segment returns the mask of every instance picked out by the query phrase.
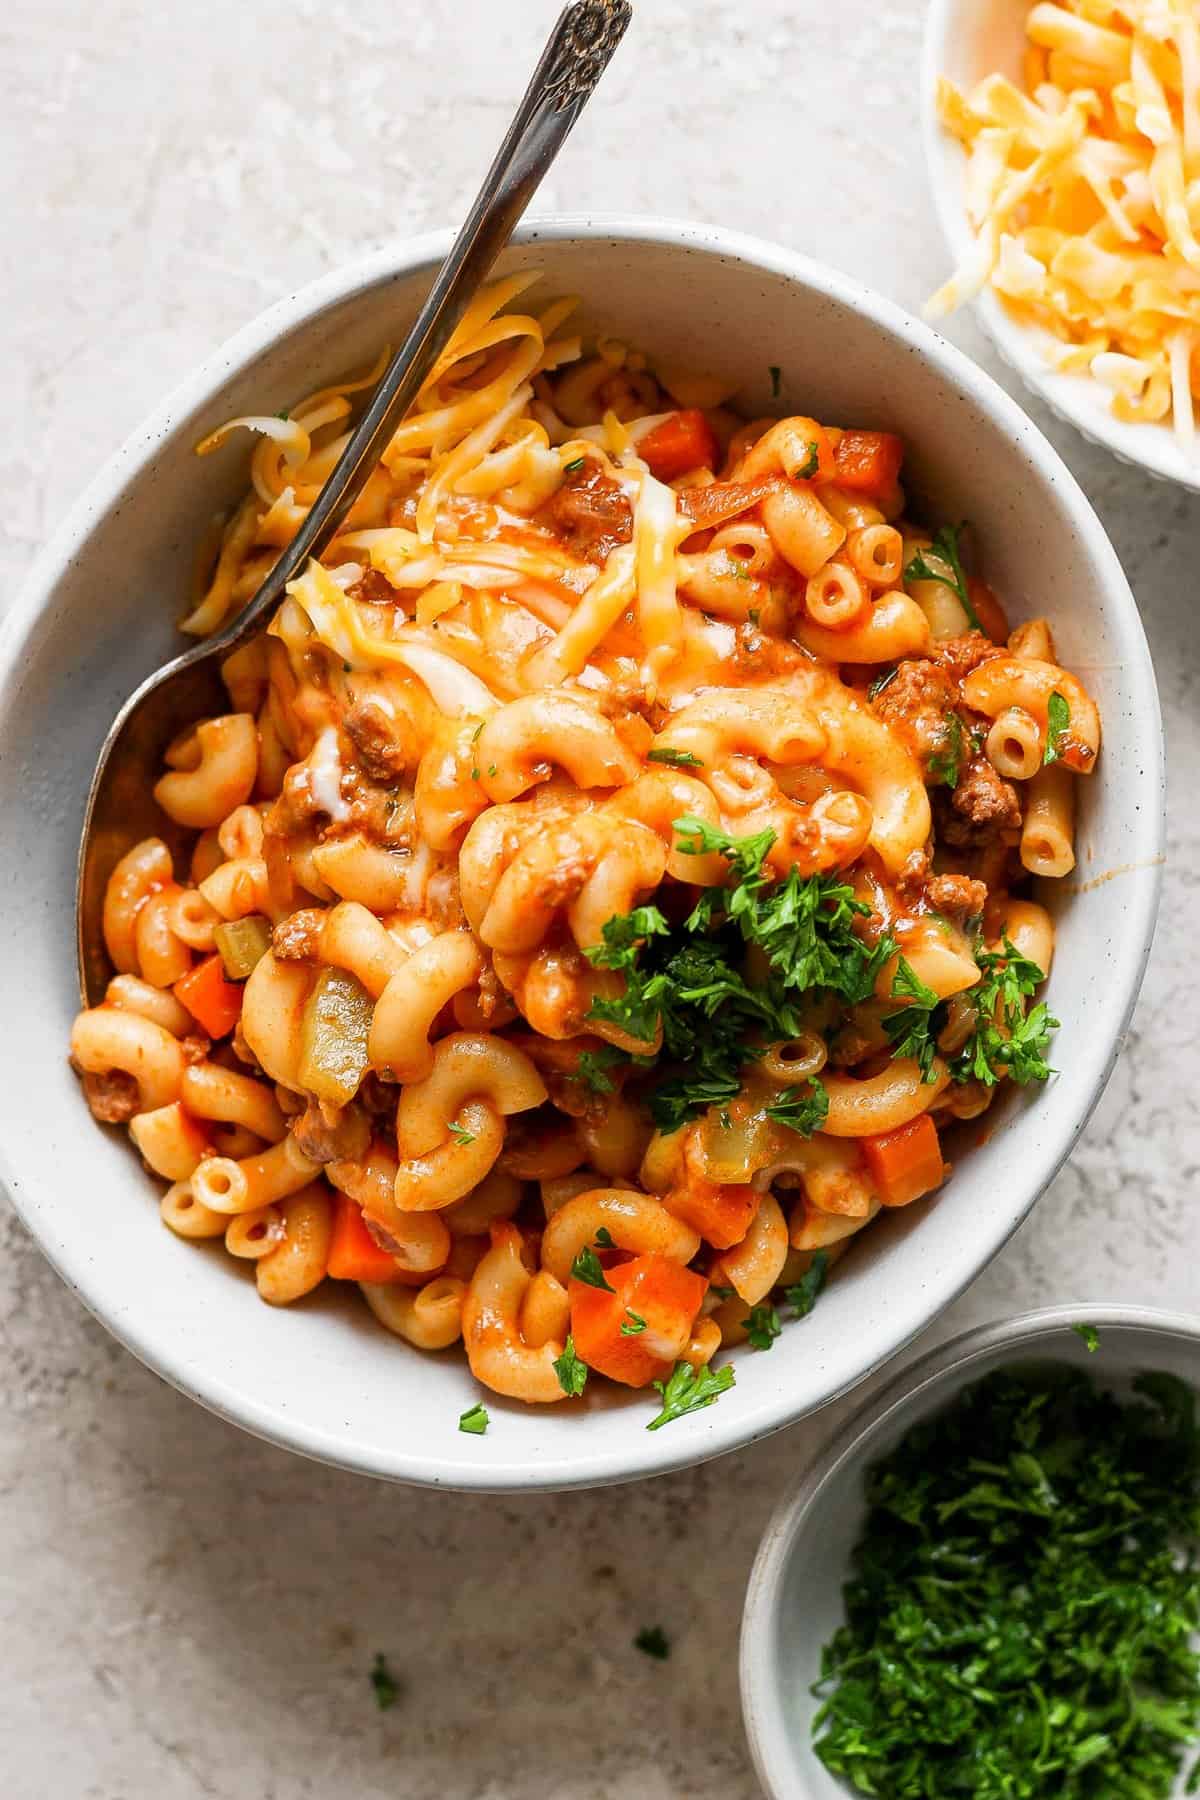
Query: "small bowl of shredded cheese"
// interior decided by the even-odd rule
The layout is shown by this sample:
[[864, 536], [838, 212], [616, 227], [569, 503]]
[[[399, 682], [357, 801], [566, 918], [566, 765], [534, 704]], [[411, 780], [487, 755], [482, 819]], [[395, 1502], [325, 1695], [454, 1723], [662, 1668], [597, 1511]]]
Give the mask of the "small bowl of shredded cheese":
[[1200, 490], [1196, 413], [1200, 384], [1200, 0], [933, 0], [927, 30], [923, 86], [924, 143], [938, 211], [954, 259], [949, 277], [928, 302], [927, 315], [938, 320], [972, 299], [1000, 351], [1036, 393], [1087, 437], [1153, 474]]

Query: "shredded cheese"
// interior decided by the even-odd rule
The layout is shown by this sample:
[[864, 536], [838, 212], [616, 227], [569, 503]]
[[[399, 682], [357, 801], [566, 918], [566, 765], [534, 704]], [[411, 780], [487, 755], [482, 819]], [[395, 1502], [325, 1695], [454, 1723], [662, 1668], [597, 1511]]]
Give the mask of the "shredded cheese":
[[1098, 7], [1094, 0], [1041, 0], [1027, 10], [1026, 93], [1000, 74], [990, 74], [965, 95], [945, 79], [938, 84], [938, 104], [943, 125], [967, 151], [966, 211], [976, 238], [971, 253], [926, 308], [935, 317], [953, 310], [989, 284], [1016, 318], [1052, 333], [1065, 347], [1050, 359], [1060, 371], [1089, 372], [1110, 395], [1113, 413], [1123, 420], [1171, 418], [1182, 446], [1192, 448], [1200, 313], [1200, 0], [1118, 0]]

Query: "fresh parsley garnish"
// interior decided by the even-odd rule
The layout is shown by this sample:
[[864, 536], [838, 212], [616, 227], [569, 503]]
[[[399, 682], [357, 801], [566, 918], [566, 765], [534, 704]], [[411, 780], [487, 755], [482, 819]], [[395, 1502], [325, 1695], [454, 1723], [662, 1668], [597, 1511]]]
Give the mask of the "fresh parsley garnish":
[[[828, 989], [853, 1005], [871, 995], [880, 970], [897, 947], [887, 932], [872, 946], [855, 928], [871, 911], [837, 875], [801, 877], [794, 866], [781, 881], [765, 864], [776, 837], [770, 829], [740, 839], [691, 815], [674, 821], [682, 854], [720, 853], [729, 868], [729, 884], [705, 888], [688, 918], [672, 925], [656, 906], [641, 906], [604, 924], [602, 943], [587, 950], [589, 961], [625, 976], [621, 994], [593, 1002], [588, 1021], [613, 1025], [646, 1049], [633, 1061], [656, 1072], [646, 1098], [655, 1125], [669, 1133], [711, 1106], [723, 1107], [741, 1091], [743, 1067], [763, 1054], [766, 1044], [794, 1037], [803, 1028], [800, 1005], [814, 989]], [[751, 984], [741, 971], [750, 947], [759, 951], [768, 969]]]
[[935, 1077], [933, 1064], [937, 1051], [937, 1035], [943, 1024], [945, 1011], [936, 993], [920, 980], [905, 957], [900, 955], [891, 988], [891, 998], [906, 1000], [907, 1004], [899, 1011], [885, 1016], [881, 1022], [890, 1042], [893, 1056], [912, 1058], [917, 1061], [923, 1080], [931, 1083]]
[[803, 465], [795, 471], [794, 478], [800, 480], [810, 480], [818, 473], [819, 465], [819, 445], [817, 441], [811, 439], [808, 445], [808, 452]]
[[612, 1293], [616, 1292], [607, 1280], [602, 1265], [591, 1246], [584, 1246], [575, 1257], [570, 1272], [571, 1277], [586, 1285]]
[[829, 1110], [828, 1092], [823, 1083], [814, 1077], [807, 1084], [806, 1089], [794, 1086], [780, 1092], [772, 1103], [766, 1107], [766, 1117], [808, 1139], [824, 1124]]
[[855, 1792], [903, 1800], [1165, 1800], [1176, 1787], [1185, 1746], [1200, 1742], [1200, 1559], [1200, 1442], [1193, 1390], [1175, 1377], [1155, 1372], [1136, 1376], [1129, 1400], [1101, 1391], [1084, 1370], [1061, 1366], [1005, 1368], [963, 1391], [950, 1408], [915, 1425], [866, 1476], [867, 1519], [853, 1554], [843, 1624], [823, 1652], [815, 1750], [829, 1771]]
[[769, 365], [769, 371], [773, 399], [778, 399], [781, 393], [782, 373], [781, 365]]
[[931, 545], [916, 552], [904, 569], [905, 580], [933, 580], [950, 587], [958, 596], [971, 627], [977, 630], [983, 629], [970, 598], [969, 588], [962, 564], [959, 537], [964, 526], [944, 525], [935, 533]]
[[561, 1355], [552, 1362], [561, 1388], [566, 1395], [574, 1397], [582, 1395], [586, 1386], [589, 1372], [588, 1367], [577, 1355], [572, 1336], [568, 1335]]
[[456, 1143], [463, 1146], [467, 1146], [475, 1142], [475, 1135], [456, 1121], [452, 1121], [448, 1126], [449, 1133]]
[[620, 1327], [620, 1335], [631, 1336], [639, 1335], [647, 1329], [647, 1321], [641, 1316], [626, 1307], [626, 1316]]
[[827, 1278], [829, 1259], [827, 1250], [818, 1250], [814, 1255], [811, 1263], [798, 1282], [784, 1289], [785, 1297], [796, 1318], [806, 1317], [813, 1309]]
[[376, 1652], [369, 1675], [377, 1706], [380, 1711], [389, 1710], [399, 1698], [399, 1686], [390, 1669], [386, 1656], [381, 1652]]
[[667, 746], [651, 748], [647, 753], [647, 760], [679, 768], [703, 768], [703, 761], [687, 750], [680, 750]]
[[616, 1090], [616, 1084], [607, 1071], [630, 1060], [626, 1053], [610, 1045], [602, 1045], [594, 1051], [584, 1051], [580, 1053], [570, 1079], [580, 1083], [596, 1094], [611, 1094]]
[[572, 474], [577, 472], [583, 468], [586, 460], [583, 455], [574, 459], [565, 465], [563, 470], [564, 474]]
[[647, 1426], [647, 1430], [656, 1430], [689, 1414], [713, 1404], [720, 1395], [735, 1386], [735, 1373], [732, 1364], [725, 1364], [717, 1370], [706, 1364], [697, 1370], [685, 1361], [679, 1361], [666, 1381], [653, 1382], [662, 1399], [662, 1410]]
[[1049, 698], [1047, 712], [1047, 731], [1042, 765], [1047, 766], [1058, 760], [1061, 754], [1062, 740], [1069, 726], [1071, 717], [1069, 704], [1061, 693], [1054, 689]]
[[460, 1415], [458, 1428], [462, 1432], [475, 1435], [484, 1435], [490, 1422], [487, 1410], [483, 1404], [478, 1403]]
[[283, 409], [277, 413], [276, 417], [281, 421], [288, 422], [290, 415], [288, 409]]
[[899, 665], [897, 664], [876, 676], [869, 685], [867, 690], [868, 698], [873, 699], [886, 689], [899, 673]]
[[1022, 955], [1005, 935], [1000, 952], [975, 952], [982, 978], [967, 993], [975, 1012], [975, 1023], [966, 1044], [950, 1065], [951, 1076], [958, 1082], [976, 1080], [990, 1087], [1006, 1074], [1019, 1085], [1046, 1081], [1052, 1071], [1045, 1059], [1051, 1035], [1060, 1025], [1043, 1001], [1026, 1010], [1026, 1003], [1045, 979], [1042, 969]]
[[740, 1321], [747, 1332], [747, 1340], [755, 1350], [769, 1350], [781, 1334], [782, 1328], [776, 1308], [769, 1303], [764, 1302], [753, 1306], [748, 1317]]
[[1099, 1350], [1100, 1344], [1099, 1333], [1093, 1325], [1085, 1323], [1075, 1323], [1070, 1327], [1082, 1340], [1089, 1353], [1094, 1353]]
[[928, 760], [927, 768], [930, 779], [952, 790], [957, 788], [961, 770], [964, 742], [962, 722], [957, 712], [951, 711], [945, 715], [935, 750]]
[[668, 1660], [670, 1653], [670, 1641], [660, 1625], [641, 1629], [636, 1635], [633, 1641], [634, 1647], [650, 1657], [662, 1661]]
[[613, 1250], [617, 1247], [607, 1227], [601, 1224], [596, 1231], [594, 1241], [597, 1247], [608, 1250]]

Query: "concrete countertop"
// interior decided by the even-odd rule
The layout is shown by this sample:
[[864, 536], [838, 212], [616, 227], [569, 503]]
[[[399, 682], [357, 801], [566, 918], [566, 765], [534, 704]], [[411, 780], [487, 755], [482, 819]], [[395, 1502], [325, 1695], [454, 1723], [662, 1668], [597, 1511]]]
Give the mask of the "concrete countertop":
[[[735, 1654], [743, 1584], [767, 1515], [837, 1411], [714, 1465], [636, 1488], [508, 1501], [399, 1490], [301, 1462], [209, 1417], [138, 1366], [71, 1299], [5, 1207], [0, 1275], [0, 1729], [5, 1800], [326, 1800], [751, 1800], [757, 1791], [740, 1730]], [[0, 181], [8, 252], [1, 386], [5, 504], [0, 514], [0, 606], [41, 541], [108, 451], [203, 354], [270, 300], [346, 258], [462, 215], [553, 10], [551, 0], [326, 0], [12, 0], [0, 34]], [[946, 271], [917, 145], [919, 0], [636, 0], [636, 26], [538, 205], [685, 215], [776, 238], [848, 270], [914, 309]], [[1194, 1060], [1194, 899], [1200, 868], [1200, 642], [1194, 602], [1200, 502], [1118, 465], [1031, 405], [1111, 531], [1142, 607], [1162, 686], [1175, 803], [1159, 943], [1122, 1062], [1075, 1156], [1014, 1242], [923, 1342], [1031, 1304], [1104, 1298], [1189, 1307], [1197, 1291], [1191, 1216], [1200, 1143]], [[366, 1678], [375, 1651], [385, 1651], [403, 1689], [398, 1705], [378, 1713]], [[631, 1647], [637, 1629], [662, 1624], [675, 1648], [661, 1665]], [[950, 333], [1008, 386], [1013, 384], [969, 320]]]

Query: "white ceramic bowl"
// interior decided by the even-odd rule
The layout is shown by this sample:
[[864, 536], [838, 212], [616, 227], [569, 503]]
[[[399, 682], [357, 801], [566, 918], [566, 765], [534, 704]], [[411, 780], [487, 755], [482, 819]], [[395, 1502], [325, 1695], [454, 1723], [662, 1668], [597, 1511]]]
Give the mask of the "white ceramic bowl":
[[1064, 1022], [1054, 1056], [1063, 1073], [1044, 1091], [1020, 1096], [939, 1199], [878, 1224], [848, 1261], [810, 1321], [766, 1354], [738, 1353], [738, 1387], [715, 1406], [651, 1435], [646, 1397], [599, 1396], [585, 1407], [519, 1408], [487, 1396], [493, 1424], [484, 1438], [458, 1432], [457, 1418], [479, 1396], [459, 1356], [428, 1358], [388, 1337], [353, 1296], [320, 1295], [284, 1312], [262, 1307], [247, 1276], [218, 1250], [183, 1244], [159, 1226], [152, 1185], [119, 1134], [92, 1125], [64, 1055], [76, 998], [72, 940], [73, 870], [81, 805], [95, 751], [122, 696], [173, 650], [195, 539], [215, 509], [232, 501], [247, 479], [244, 449], [197, 461], [191, 446], [226, 416], [278, 408], [398, 339], [448, 242], [442, 235], [391, 250], [286, 299], [233, 339], [118, 452], [41, 557], [0, 638], [0, 872], [6, 901], [0, 947], [2, 1165], [22, 1216], [66, 1281], [125, 1344], [166, 1378], [239, 1425], [305, 1453], [389, 1478], [488, 1490], [597, 1484], [664, 1471], [734, 1448], [787, 1423], [854, 1384], [913, 1336], [972, 1279], [1016, 1227], [1069, 1151], [1108, 1075], [1138, 989], [1154, 924], [1163, 836], [1161, 730], [1153, 675], [1140, 622], [1113, 550], [1074, 480], [1022, 411], [962, 355], [885, 300], [778, 247], [709, 229], [665, 222], [573, 218], [525, 228], [504, 263], [542, 267], [549, 290], [586, 295], [586, 322], [742, 379], [748, 411], [762, 413], [770, 400], [769, 364], [784, 369], [783, 402], [823, 417], [895, 428], [910, 439], [913, 481], [942, 517], [974, 520], [986, 571], [1017, 612], [1052, 613], [1065, 659], [1097, 691], [1107, 745], [1083, 796], [1079, 860], [1087, 883], [1065, 909], [1051, 997]]
[[[843, 1800], [854, 1792], [825, 1768], [812, 1746], [812, 1722], [820, 1703], [810, 1692], [819, 1675], [822, 1648], [844, 1618], [842, 1587], [866, 1514], [862, 1488], [868, 1466], [886, 1456], [915, 1423], [949, 1405], [962, 1388], [1001, 1366], [1022, 1361], [1051, 1361], [1085, 1367], [1099, 1382], [1121, 1391], [1140, 1370], [1166, 1370], [1196, 1385], [1200, 1380], [1200, 1330], [1195, 1319], [1151, 1309], [1083, 1305], [1043, 1310], [966, 1332], [913, 1363], [846, 1424], [779, 1506], [768, 1527], [751, 1574], [744, 1611], [740, 1663], [744, 1721], [754, 1761], [768, 1800]], [[1081, 1320], [1097, 1327], [1100, 1347], [1092, 1353], [1070, 1326]]]
[[[922, 70], [922, 127], [926, 162], [935, 205], [949, 251], [947, 269], [929, 284], [932, 292], [966, 256], [974, 240], [964, 207], [965, 156], [959, 143], [943, 130], [936, 111], [937, 76], [947, 76], [966, 91], [988, 73], [1000, 72], [1023, 86], [1021, 67], [1026, 9], [1007, 0], [933, 0], [927, 13]], [[1061, 346], [1049, 334], [1016, 321], [989, 287], [975, 301], [978, 315], [1001, 354], [1034, 393], [1089, 440], [1154, 475], [1200, 491], [1200, 458], [1183, 451], [1170, 424], [1120, 422], [1111, 412], [1108, 391], [1090, 375], [1058, 374], [1046, 365], [1046, 349]]]

